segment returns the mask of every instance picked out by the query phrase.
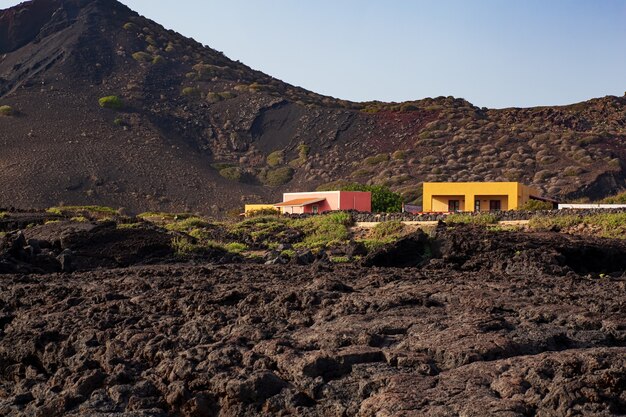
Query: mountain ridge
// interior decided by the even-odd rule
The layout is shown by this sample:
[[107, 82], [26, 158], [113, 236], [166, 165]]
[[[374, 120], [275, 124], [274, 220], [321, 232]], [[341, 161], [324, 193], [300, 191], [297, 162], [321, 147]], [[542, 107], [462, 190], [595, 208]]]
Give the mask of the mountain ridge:
[[[405, 103], [354, 102], [323, 96], [283, 82], [251, 68], [145, 18], [115, 0], [33, 0], [0, 12], [0, 64], [0, 104], [12, 107], [14, 115], [0, 117], [0, 180], [5, 186], [0, 192], [0, 206], [43, 207], [61, 204], [103, 204], [135, 210], [188, 210], [220, 215], [247, 202], [277, 201], [284, 190], [306, 190], [337, 181], [383, 184], [403, 194], [407, 202], [420, 202], [420, 182], [442, 180], [519, 180], [560, 198], [599, 198], [626, 189], [626, 98], [611, 96], [566, 106], [496, 109], [479, 108], [462, 99], [450, 97], [428, 98]], [[117, 96], [125, 105], [118, 110], [99, 107], [100, 97]]]

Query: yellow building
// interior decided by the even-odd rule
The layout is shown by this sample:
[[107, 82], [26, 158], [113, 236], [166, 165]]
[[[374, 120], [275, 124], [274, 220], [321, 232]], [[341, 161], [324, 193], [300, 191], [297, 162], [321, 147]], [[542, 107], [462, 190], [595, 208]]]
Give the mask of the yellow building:
[[271, 204], [246, 204], [244, 208], [244, 213], [247, 217], [248, 216], [252, 215], [255, 211], [268, 211], [266, 212], [274, 211], [279, 214], [279, 211]]
[[518, 209], [531, 199], [554, 202], [553, 200], [541, 197], [538, 190], [517, 182], [428, 182], [423, 184], [423, 212], [460, 212], [513, 210]]

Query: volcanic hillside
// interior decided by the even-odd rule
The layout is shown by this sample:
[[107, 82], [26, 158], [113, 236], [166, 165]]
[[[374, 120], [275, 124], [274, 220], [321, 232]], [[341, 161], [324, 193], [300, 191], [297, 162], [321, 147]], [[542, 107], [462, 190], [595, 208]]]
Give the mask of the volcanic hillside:
[[[217, 215], [244, 202], [275, 201], [282, 191], [310, 189], [338, 180], [387, 185], [403, 194], [407, 202], [420, 201], [422, 181], [443, 180], [518, 180], [540, 187], [545, 194], [567, 198], [598, 198], [626, 189], [626, 97], [607, 97], [569, 106], [494, 110], [479, 108], [462, 99], [442, 97], [403, 103], [354, 103], [323, 96], [290, 85], [227, 58], [223, 54], [160, 26], [113, 0], [34, 0], [0, 12], [0, 206], [41, 207], [62, 204], [100, 204], [136, 210], [193, 210]], [[100, 98], [114, 96], [100, 103]]]

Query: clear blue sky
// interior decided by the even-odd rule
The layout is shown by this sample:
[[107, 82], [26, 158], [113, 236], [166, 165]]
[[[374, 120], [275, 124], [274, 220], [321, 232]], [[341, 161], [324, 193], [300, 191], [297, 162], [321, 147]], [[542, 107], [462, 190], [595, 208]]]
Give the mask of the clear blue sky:
[[[565, 104], [607, 95], [623, 95], [626, 90], [626, 0], [248, 0], [181, 0], [177, 1], [121, 0], [129, 7], [167, 27], [223, 52], [229, 57], [290, 83], [327, 95], [357, 101], [371, 100], [396, 101], [451, 95], [465, 98], [479, 106], [496, 107]], [[0, 0], [0, 7], [15, 4], [17, 0]]]

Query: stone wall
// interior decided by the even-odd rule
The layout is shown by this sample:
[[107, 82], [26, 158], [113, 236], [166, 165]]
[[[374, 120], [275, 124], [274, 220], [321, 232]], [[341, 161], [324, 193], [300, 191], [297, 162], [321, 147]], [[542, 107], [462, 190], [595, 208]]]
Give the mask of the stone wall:
[[[498, 212], [480, 213], [462, 213], [473, 216], [478, 216], [486, 214], [495, 215], [499, 221], [505, 221], [528, 220], [535, 216], [557, 217], [574, 215], [579, 216], [587, 216], [596, 214], [619, 213], [626, 213], [626, 209], [621, 208], [617, 209], [565, 209], [559, 210], [529, 211], [515, 210]], [[372, 213], [349, 211], [355, 222], [374, 222], [397, 221], [436, 221], [441, 220], [445, 221], [449, 214], [447, 213], [418, 214], [404, 213]], [[302, 215], [285, 215], [291, 218], [303, 218], [310, 217], [310, 214]], [[326, 214], [333, 212], [327, 212]]]

